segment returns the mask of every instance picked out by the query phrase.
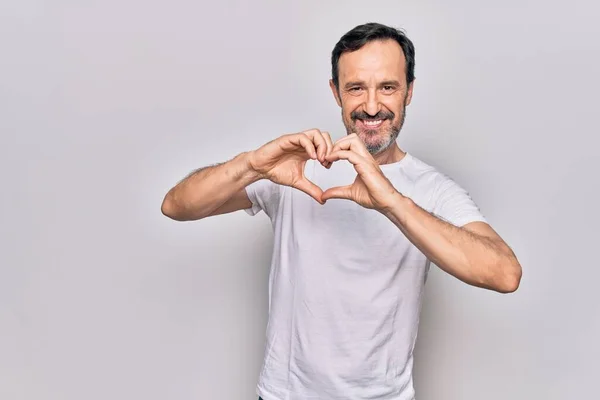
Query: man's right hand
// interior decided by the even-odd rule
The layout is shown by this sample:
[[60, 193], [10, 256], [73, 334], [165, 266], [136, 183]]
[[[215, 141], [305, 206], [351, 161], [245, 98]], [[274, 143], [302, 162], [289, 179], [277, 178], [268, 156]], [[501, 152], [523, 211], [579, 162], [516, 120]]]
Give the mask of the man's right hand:
[[331, 163], [324, 158], [331, 152], [333, 145], [330, 135], [326, 132], [322, 132], [316, 129], [300, 132], [300, 133], [284, 135], [270, 142], [251, 152], [250, 157], [250, 163], [253, 170], [257, 172], [261, 178], [268, 179], [278, 184], [289, 186], [301, 190], [322, 204], [322, 190], [304, 176], [304, 168], [308, 159], [316, 159], [325, 167], [330, 169]]

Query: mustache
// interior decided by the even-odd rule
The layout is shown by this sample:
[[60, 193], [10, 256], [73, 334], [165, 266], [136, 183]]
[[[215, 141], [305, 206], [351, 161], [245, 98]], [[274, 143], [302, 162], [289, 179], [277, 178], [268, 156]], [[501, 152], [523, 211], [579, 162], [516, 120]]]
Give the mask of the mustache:
[[350, 116], [353, 120], [359, 119], [364, 120], [377, 120], [394, 119], [395, 115], [393, 112], [389, 111], [381, 111], [376, 114], [372, 116], [368, 114], [363, 111], [353, 111]]

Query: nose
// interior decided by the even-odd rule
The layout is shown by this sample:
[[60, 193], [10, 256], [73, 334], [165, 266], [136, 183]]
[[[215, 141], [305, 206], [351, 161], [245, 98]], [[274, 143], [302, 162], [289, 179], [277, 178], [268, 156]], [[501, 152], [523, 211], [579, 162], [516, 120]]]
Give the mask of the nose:
[[368, 90], [364, 105], [364, 111], [371, 116], [376, 115], [381, 109], [381, 105], [379, 101], [378, 94], [377, 90], [372, 89]]

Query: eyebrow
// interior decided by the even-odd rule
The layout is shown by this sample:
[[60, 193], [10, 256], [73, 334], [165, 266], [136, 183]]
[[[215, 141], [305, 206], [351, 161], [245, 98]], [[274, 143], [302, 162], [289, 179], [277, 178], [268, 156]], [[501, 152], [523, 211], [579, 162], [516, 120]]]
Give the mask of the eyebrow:
[[[380, 87], [383, 86], [395, 86], [400, 87], [401, 85], [399, 81], [395, 80], [389, 80], [381, 82], [377, 85]], [[345, 84], [344, 87], [346, 89], [357, 86], [364, 86], [364, 82], [360, 81], [352, 81]]]
[[353, 81], [346, 83], [344, 86], [345, 89], [348, 89], [355, 86], [363, 86], [364, 84], [364, 82], [360, 81]]
[[393, 80], [389, 80], [380, 83], [379, 86], [396, 86], [400, 87], [401, 85], [399, 81]]

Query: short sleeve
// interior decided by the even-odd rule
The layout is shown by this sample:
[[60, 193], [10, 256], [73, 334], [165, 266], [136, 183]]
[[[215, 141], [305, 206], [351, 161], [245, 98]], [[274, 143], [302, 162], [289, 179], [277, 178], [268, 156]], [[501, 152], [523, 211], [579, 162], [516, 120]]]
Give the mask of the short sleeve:
[[444, 179], [439, 187], [437, 198], [435, 200], [435, 205], [433, 210], [433, 214], [446, 221], [458, 227], [461, 227], [471, 222], [479, 221], [488, 223], [486, 219], [467, 191], [449, 177], [444, 176]]
[[262, 210], [272, 218], [278, 207], [280, 196], [280, 186], [267, 179], [261, 179], [249, 185], [245, 188], [248, 197], [252, 204], [250, 208], [244, 209], [249, 215], [254, 216]]

